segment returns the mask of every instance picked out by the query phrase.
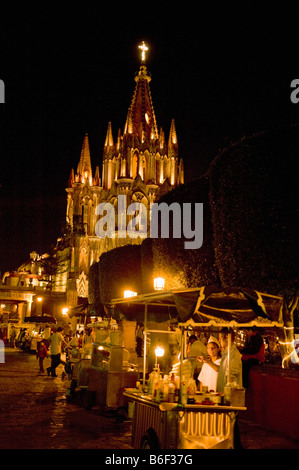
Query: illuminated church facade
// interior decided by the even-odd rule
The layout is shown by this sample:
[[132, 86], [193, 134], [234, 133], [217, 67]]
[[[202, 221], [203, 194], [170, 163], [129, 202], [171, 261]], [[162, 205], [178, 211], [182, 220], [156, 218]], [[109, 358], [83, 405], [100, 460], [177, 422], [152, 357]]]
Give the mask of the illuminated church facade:
[[123, 132], [119, 130], [116, 139], [113, 138], [112, 126], [109, 121], [103, 151], [102, 172], [98, 165], [93, 175], [88, 136], [84, 137], [80, 158], [76, 172], [72, 169], [66, 190], [67, 194], [66, 220], [68, 244], [63, 238], [58, 245], [57, 257], [60, 267], [55, 277], [55, 290], [66, 291], [67, 297], [66, 301], [69, 306], [77, 305], [78, 297], [88, 298], [88, 272], [92, 263], [98, 261], [102, 253], [129, 243], [139, 244], [144, 240], [140, 237], [129, 237], [119, 231], [119, 221], [116, 215], [115, 230], [112, 237], [101, 238], [97, 236], [96, 225], [99, 218], [96, 214], [96, 208], [101, 203], [110, 203], [117, 209], [118, 196], [125, 196], [127, 207], [133, 202], [141, 202], [147, 209], [149, 216], [150, 204], [158, 201], [161, 196], [184, 182], [183, 160], [179, 158], [175, 121], [171, 120], [169, 135], [167, 141], [163, 130], [158, 128], [149, 85], [151, 77], [145, 65], [145, 53], [147, 49], [144, 43], [140, 47], [142, 54], [141, 66], [135, 77], [136, 82], [131, 104], [128, 110]]

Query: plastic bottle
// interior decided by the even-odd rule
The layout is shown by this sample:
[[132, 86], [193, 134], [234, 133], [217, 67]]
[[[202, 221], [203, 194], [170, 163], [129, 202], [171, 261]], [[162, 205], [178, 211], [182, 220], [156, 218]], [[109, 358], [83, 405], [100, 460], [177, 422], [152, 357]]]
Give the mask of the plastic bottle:
[[148, 384], [148, 394], [151, 395], [153, 394], [153, 380], [154, 382], [153, 378], [154, 372], [153, 370], [149, 375]]
[[157, 381], [158, 383], [159, 378], [159, 374], [157, 370], [155, 369], [149, 374], [148, 389], [148, 394], [150, 395], [154, 395], [156, 386]]
[[169, 380], [167, 375], [164, 375], [163, 382], [164, 382], [163, 389], [163, 400], [164, 402], [168, 402], [169, 400]]
[[168, 401], [172, 403], [176, 402], [175, 401], [175, 393], [176, 389], [174, 383], [171, 381], [168, 385]]
[[195, 395], [196, 391], [196, 383], [194, 379], [189, 379], [188, 383], [187, 394], [190, 395]]
[[184, 376], [182, 381], [181, 388], [181, 404], [183, 405], [187, 404], [187, 390], [185, 378]]
[[231, 384], [229, 383], [227, 383], [224, 387], [223, 401], [224, 405], [230, 405], [231, 397]]

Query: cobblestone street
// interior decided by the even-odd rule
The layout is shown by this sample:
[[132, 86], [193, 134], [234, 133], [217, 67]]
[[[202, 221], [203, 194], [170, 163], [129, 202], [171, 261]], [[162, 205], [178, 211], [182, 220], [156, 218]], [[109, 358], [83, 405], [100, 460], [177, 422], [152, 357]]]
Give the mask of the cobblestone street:
[[[126, 421], [116, 416], [101, 416], [97, 408], [87, 411], [75, 403], [66, 403], [66, 381], [61, 379], [62, 365], [57, 368], [59, 378], [52, 378], [38, 372], [38, 362], [35, 355], [7, 348], [5, 352], [5, 363], [0, 365], [0, 449], [130, 449], [131, 424], [130, 419]], [[299, 442], [283, 435], [265, 430], [260, 427], [242, 420], [240, 415], [239, 424], [242, 444], [245, 449], [299, 449]]]
[[1, 409], [0, 422], [0, 448], [5, 449], [131, 449], [130, 442], [131, 423], [118, 418], [101, 416], [96, 408], [86, 411], [74, 403], [66, 403], [66, 381], [61, 380], [62, 364], [57, 369], [59, 378], [52, 378], [38, 372], [38, 361], [34, 355], [6, 348], [5, 353], [5, 363], [0, 365], [0, 405]]

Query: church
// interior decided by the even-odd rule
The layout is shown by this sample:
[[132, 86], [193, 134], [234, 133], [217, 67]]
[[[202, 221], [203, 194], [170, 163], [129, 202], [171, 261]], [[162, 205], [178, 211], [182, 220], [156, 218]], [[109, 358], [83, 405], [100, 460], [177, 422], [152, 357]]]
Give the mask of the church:
[[141, 66], [135, 77], [135, 87], [122, 132], [118, 129], [117, 138], [113, 138], [112, 125], [109, 121], [104, 144], [101, 175], [99, 164], [93, 174], [88, 135], [84, 136], [80, 158], [76, 171], [71, 170], [67, 188], [66, 228], [65, 235], [58, 241], [57, 254], [58, 267], [54, 283], [54, 290], [66, 293], [66, 302], [69, 307], [76, 306], [79, 300], [88, 298], [88, 274], [90, 266], [99, 259], [102, 253], [130, 243], [140, 244], [143, 238], [137, 237], [133, 238], [120, 233], [120, 228], [125, 224], [116, 217], [115, 229], [112, 237], [99, 238], [96, 234], [96, 224], [98, 219], [96, 209], [99, 204], [106, 203], [112, 204], [117, 212], [118, 195], [125, 197], [127, 207], [134, 202], [141, 202], [147, 209], [149, 215], [150, 204], [157, 201], [163, 195], [184, 182], [183, 160], [179, 158], [176, 128], [174, 118], [171, 122], [168, 141], [162, 128], [158, 129], [150, 88], [151, 76], [145, 65], [146, 52], [148, 48], [143, 42], [139, 47], [141, 51]]

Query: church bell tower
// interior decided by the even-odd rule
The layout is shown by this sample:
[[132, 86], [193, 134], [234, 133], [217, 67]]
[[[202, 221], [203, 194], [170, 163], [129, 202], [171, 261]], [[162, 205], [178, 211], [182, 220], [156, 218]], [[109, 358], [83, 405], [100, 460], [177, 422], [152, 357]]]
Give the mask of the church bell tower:
[[174, 118], [171, 122], [168, 141], [165, 140], [165, 135], [162, 128], [158, 129], [150, 88], [151, 76], [145, 64], [147, 47], [143, 42], [139, 47], [141, 54], [141, 65], [135, 77], [135, 87], [122, 132], [118, 129], [117, 138], [113, 138], [112, 125], [109, 121], [103, 150], [102, 171], [102, 179], [97, 165], [93, 176], [90, 153], [88, 135], [84, 137], [80, 158], [76, 173], [72, 169], [67, 188], [67, 200], [66, 221], [71, 232], [70, 243], [69, 268], [69, 278], [67, 288], [69, 305], [74, 305], [77, 297], [88, 298], [88, 274], [91, 264], [99, 259], [102, 253], [126, 244], [140, 244], [143, 239], [120, 236], [116, 225], [114, 237], [97, 238], [95, 227], [97, 222], [96, 209], [98, 204], [108, 202], [117, 208], [118, 195], [126, 196], [127, 207], [133, 202], [142, 202], [147, 208], [149, 214], [150, 203], [157, 202], [161, 196], [184, 182], [183, 160], [179, 158], [176, 128]]

